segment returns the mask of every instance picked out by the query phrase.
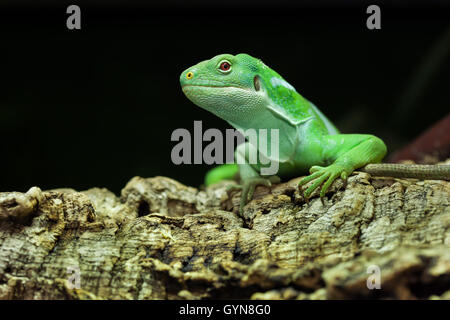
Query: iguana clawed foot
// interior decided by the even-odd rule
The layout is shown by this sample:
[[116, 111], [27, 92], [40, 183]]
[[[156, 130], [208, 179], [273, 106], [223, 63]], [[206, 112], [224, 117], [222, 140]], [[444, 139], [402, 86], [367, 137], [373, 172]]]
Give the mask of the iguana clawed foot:
[[[333, 164], [326, 167], [316, 166], [310, 167], [310, 175], [305, 177], [301, 179], [298, 185], [299, 190], [306, 202], [308, 202], [310, 195], [318, 188], [323, 184], [320, 193], [320, 197], [323, 204], [323, 198], [331, 185], [336, 179], [340, 177], [346, 183], [347, 179], [349, 175], [353, 170], [347, 166], [338, 164]], [[304, 191], [301, 187], [313, 180], [315, 181]]]
[[242, 216], [244, 206], [253, 198], [254, 192], [258, 185], [263, 185], [268, 187], [272, 187], [272, 183], [279, 183], [281, 179], [277, 176], [271, 176], [267, 178], [259, 177], [244, 179], [240, 185], [232, 185], [227, 188], [227, 192], [229, 193], [236, 190], [242, 190], [239, 209], [239, 212]]
[[[302, 195], [306, 202], [308, 202], [311, 195], [315, 190], [321, 186], [320, 197], [323, 205], [324, 203], [323, 198], [331, 185], [337, 178], [341, 178], [346, 186], [348, 176], [354, 171], [350, 166], [339, 164], [333, 164], [326, 167], [316, 166], [310, 167], [310, 175], [301, 179], [298, 185], [301, 196]], [[235, 190], [242, 190], [240, 203], [239, 212], [242, 215], [244, 206], [252, 199], [256, 186], [261, 185], [271, 187], [273, 183], [281, 182], [278, 176], [272, 176], [268, 178], [257, 177], [245, 179], [241, 185], [232, 185], [227, 188], [227, 192], [229, 193]], [[313, 183], [304, 191], [302, 187], [313, 180]]]

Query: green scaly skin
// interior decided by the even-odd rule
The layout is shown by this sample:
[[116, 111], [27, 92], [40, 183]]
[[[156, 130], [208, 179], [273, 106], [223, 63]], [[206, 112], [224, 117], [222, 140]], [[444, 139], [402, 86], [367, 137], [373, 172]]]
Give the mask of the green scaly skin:
[[[265, 155], [273, 161], [277, 161], [279, 166], [277, 176], [260, 176], [260, 169], [266, 165], [260, 163], [250, 164], [248, 151], [259, 147], [248, 142], [238, 146], [235, 152], [235, 159], [244, 159], [245, 163], [236, 165], [230, 164], [222, 165], [208, 172], [205, 179], [206, 185], [210, 185], [221, 180], [233, 178], [239, 170], [242, 192], [240, 208], [242, 214], [244, 205], [252, 198], [256, 185], [270, 186], [278, 177], [286, 179], [310, 172], [310, 175], [302, 179], [299, 183], [300, 188], [312, 180], [311, 184], [303, 193], [305, 199], [309, 198], [313, 191], [321, 186], [320, 197], [324, 197], [331, 184], [338, 178], [346, 179], [354, 170], [369, 164], [381, 162], [387, 151], [386, 147], [382, 140], [372, 135], [362, 134], [340, 134], [336, 128], [313, 104], [304, 98], [276, 72], [268, 67], [260, 60], [245, 54], [232, 55], [222, 54], [186, 69], [180, 76], [180, 82], [184, 93], [193, 103], [225, 120], [236, 129], [244, 130], [251, 129], [279, 129], [279, 155], [277, 159], [270, 158], [269, 151]], [[221, 70], [224, 62], [230, 66], [227, 70]]]

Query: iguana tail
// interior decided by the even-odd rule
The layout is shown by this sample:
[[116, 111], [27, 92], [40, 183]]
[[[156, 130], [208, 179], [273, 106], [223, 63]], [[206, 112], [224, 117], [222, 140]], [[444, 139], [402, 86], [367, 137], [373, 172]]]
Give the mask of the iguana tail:
[[239, 171], [238, 166], [237, 164], [224, 164], [208, 171], [205, 177], [205, 185], [208, 186], [223, 180], [230, 179], [230, 180], [234, 179], [236, 175]]
[[430, 165], [386, 163], [379, 164], [369, 164], [357, 170], [359, 171], [363, 171], [375, 176], [382, 176], [402, 178], [412, 178], [430, 180], [450, 180], [450, 165]]

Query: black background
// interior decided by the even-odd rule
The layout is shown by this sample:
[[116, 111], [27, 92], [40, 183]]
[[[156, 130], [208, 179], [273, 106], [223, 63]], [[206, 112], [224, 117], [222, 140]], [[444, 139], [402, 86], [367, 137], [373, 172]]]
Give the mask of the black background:
[[[2, 81], [0, 99], [0, 191], [25, 191], [35, 184], [43, 189], [69, 187], [81, 190], [93, 187], [105, 187], [117, 193], [135, 175], [146, 177], [161, 175], [168, 176], [190, 185], [200, 186], [208, 165], [173, 165], [169, 154], [175, 143], [170, 141], [172, 130], [184, 127], [193, 132], [193, 120], [202, 120], [204, 129], [212, 127], [223, 129], [230, 127], [227, 123], [192, 104], [179, 89], [179, 74], [187, 67], [221, 53], [247, 53], [259, 58], [279, 73], [303, 95], [317, 105], [343, 132], [372, 133], [384, 139], [390, 152], [398, 149], [448, 113], [449, 107], [450, 60], [445, 40], [449, 38], [450, 6], [435, 2], [388, 5], [377, 1], [381, 8], [382, 30], [366, 29], [366, 4], [354, 1], [337, 5], [332, 1], [299, 2], [295, 4], [284, 2], [271, 3], [233, 1], [189, 2], [166, 1], [157, 3], [77, 2], [36, 5], [8, 1], [0, 5], [0, 57]], [[71, 31], [66, 28], [66, 9], [69, 4], [78, 4], [81, 8], [82, 30]], [[405, 99], [412, 92], [412, 100]]]

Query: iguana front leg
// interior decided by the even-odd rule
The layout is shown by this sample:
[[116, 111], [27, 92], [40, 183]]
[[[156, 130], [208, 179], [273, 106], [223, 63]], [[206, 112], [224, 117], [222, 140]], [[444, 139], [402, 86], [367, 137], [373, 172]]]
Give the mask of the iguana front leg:
[[249, 155], [253, 152], [257, 152], [253, 146], [247, 142], [240, 145], [236, 148], [235, 155], [235, 159], [239, 167], [239, 173], [241, 184], [239, 185], [232, 186], [227, 190], [242, 190], [241, 195], [239, 211], [242, 216], [244, 206], [252, 199], [256, 186], [261, 185], [269, 187], [274, 183], [281, 181], [277, 176], [261, 176], [258, 171], [261, 165], [257, 164], [250, 164], [249, 161], [251, 158]]
[[304, 178], [299, 182], [299, 188], [311, 181], [313, 181], [312, 185], [307, 188], [303, 195], [306, 200], [313, 192], [323, 184], [320, 193], [320, 198], [324, 197], [328, 189], [335, 180], [340, 177], [345, 181], [354, 170], [367, 164], [380, 162], [385, 155], [387, 151], [386, 147], [382, 140], [372, 135], [346, 134], [337, 134], [324, 136], [323, 145], [323, 154], [325, 158], [335, 160], [332, 164], [326, 167], [316, 166], [311, 166], [310, 171], [311, 175]]

